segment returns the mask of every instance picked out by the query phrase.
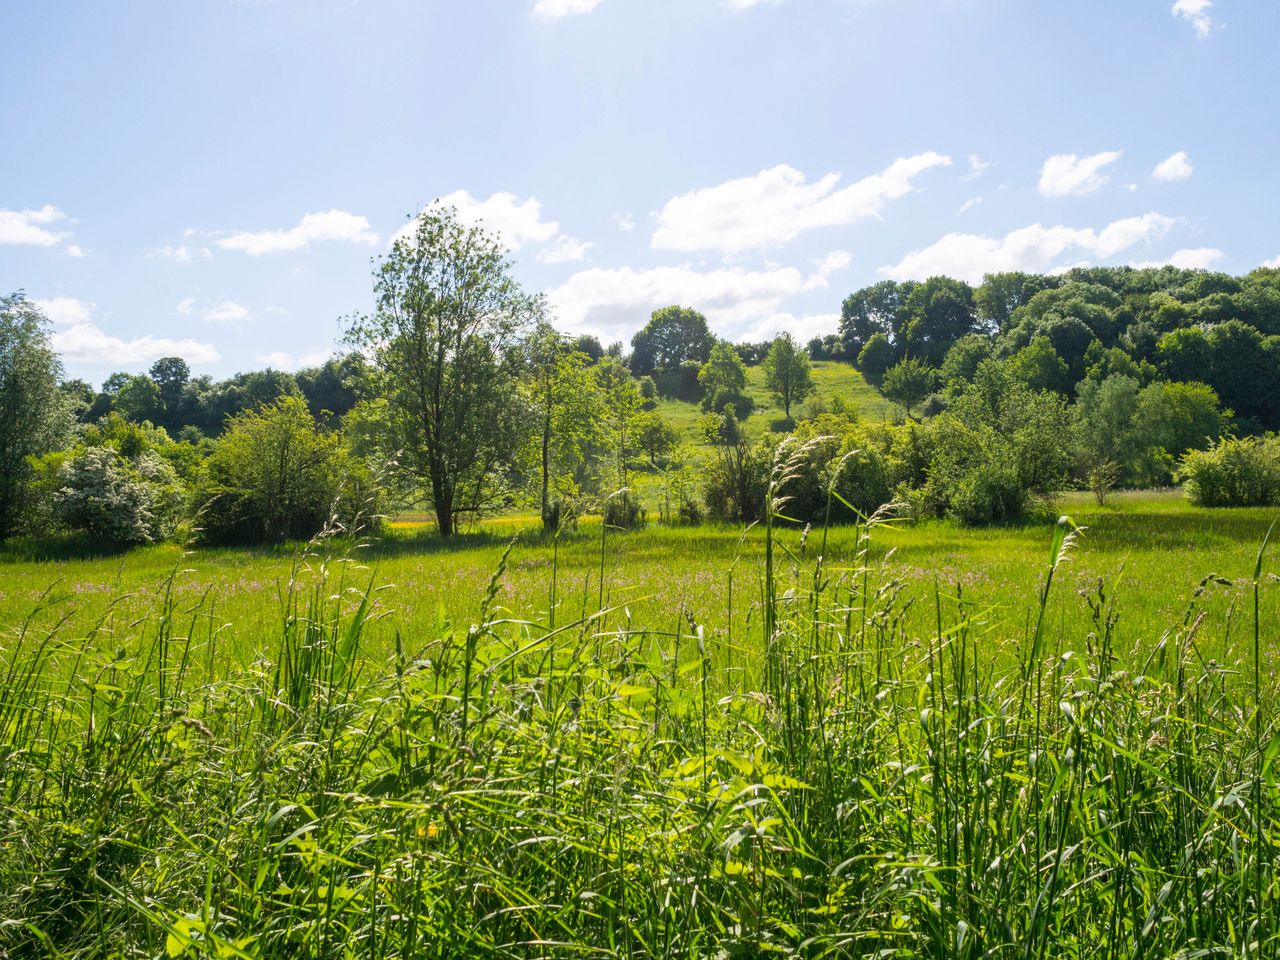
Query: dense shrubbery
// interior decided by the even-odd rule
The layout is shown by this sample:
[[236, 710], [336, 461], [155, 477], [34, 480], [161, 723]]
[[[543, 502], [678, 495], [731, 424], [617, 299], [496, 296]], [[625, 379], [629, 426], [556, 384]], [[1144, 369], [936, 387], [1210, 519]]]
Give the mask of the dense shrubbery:
[[153, 451], [143, 451], [130, 460], [109, 446], [91, 446], [78, 451], [62, 463], [57, 472], [59, 487], [53, 498], [53, 516], [58, 523], [71, 530], [81, 530], [104, 542], [115, 545], [126, 545], [164, 540], [173, 533], [184, 506], [185, 492], [174, 468]]
[[1180, 463], [1179, 472], [1185, 483], [1185, 491], [1189, 500], [1199, 506], [1226, 507], [1270, 506], [1280, 504], [1280, 437], [1273, 435], [1264, 438], [1230, 438], [1203, 450], [1188, 451]]
[[348, 529], [374, 513], [374, 488], [367, 468], [347, 452], [339, 435], [322, 431], [301, 399], [291, 397], [234, 418], [208, 461], [195, 497], [202, 538], [209, 543], [269, 543], [311, 538], [332, 523]]

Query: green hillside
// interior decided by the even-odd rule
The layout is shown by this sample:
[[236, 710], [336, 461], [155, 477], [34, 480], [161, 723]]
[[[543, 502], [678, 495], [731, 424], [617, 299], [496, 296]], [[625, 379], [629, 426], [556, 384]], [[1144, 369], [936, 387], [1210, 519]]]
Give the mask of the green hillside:
[[[824, 403], [829, 407], [837, 398], [861, 417], [877, 420], [893, 416], [892, 405], [879, 394], [851, 364], [836, 361], [814, 361], [811, 366], [818, 393], [800, 405], [793, 405], [793, 416], [799, 418], [816, 402]], [[781, 432], [788, 427], [782, 408], [772, 400], [766, 387], [763, 366], [748, 367], [748, 393], [755, 402], [755, 409], [745, 422], [749, 436], [758, 437], [771, 430]], [[658, 412], [679, 430], [684, 440], [696, 444], [702, 443], [697, 424], [704, 413], [699, 402], [691, 402], [671, 397], [662, 397], [657, 406]]]

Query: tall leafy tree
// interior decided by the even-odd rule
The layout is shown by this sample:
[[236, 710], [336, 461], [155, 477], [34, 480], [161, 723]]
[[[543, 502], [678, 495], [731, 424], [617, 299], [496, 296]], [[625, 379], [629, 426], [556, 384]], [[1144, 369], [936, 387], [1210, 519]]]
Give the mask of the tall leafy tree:
[[564, 488], [574, 484], [597, 440], [602, 412], [599, 391], [590, 371], [591, 358], [563, 337], [546, 322], [539, 322], [526, 344], [527, 356], [525, 386], [527, 401], [534, 414], [537, 426], [532, 438], [537, 448], [540, 515], [545, 530], [554, 530], [559, 526], [563, 511], [562, 493]]
[[592, 368], [602, 396], [604, 411], [603, 422], [607, 448], [613, 461], [612, 479], [617, 491], [627, 487], [629, 462], [638, 448], [639, 419], [643, 411], [643, 401], [637, 383], [628, 370], [617, 358], [607, 357]]
[[699, 372], [698, 379], [704, 390], [704, 408], [718, 412], [727, 402], [741, 405], [742, 395], [748, 379], [745, 365], [733, 346], [724, 341], [717, 341], [711, 349], [709, 357]]
[[12, 534], [19, 523], [21, 495], [30, 473], [29, 458], [37, 457], [60, 446], [70, 429], [73, 418], [71, 400], [59, 387], [63, 368], [49, 343], [46, 319], [37, 307], [19, 292], [0, 298], [0, 541]]
[[454, 534], [459, 516], [480, 511], [502, 496], [503, 479], [525, 438], [518, 387], [520, 334], [540, 309], [536, 300], [525, 294], [509, 273], [512, 265], [499, 241], [480, 228], [462, 224], [453, 208], [436, 205], [423, 212], [374, 269], [375, 311], [351, 321], [347, 342], [369, 353], [378, 372], [393, 426], [399, 435], [405, 465], [421, 480], [435, 514], [441, 536]]
[[704, 315], [693, 309], [677, 306], [670, 306], [654, 312], [646, 326], [633, 337], [632, 372], [639, 376], [674, 368], [687, 361], [703, 363], [708, 359], [715, 339], [711, 333]]
[[785, 416], [790, 420], [792, 403], [802, 402], [816, 390], [809, 360], [800, 349], [790, 334], [784, 332], [773, 340], [763, 361], [766, 384], [771, 393], [784, 407]]
[[856, 358], [875, 334], [882, 334], [894, 344], [899, 340], [905, 316], [905, 303], [915, 287], [915, 282], [900, 283], [885, 280], [851, 294], [843, 301], [839, 329], [845, 355], [850, 358]]
[[965, 336], [978, 331], [978, 325], [973, 290], [968, 284], [946, 277], [938, 276], [914, 287], [905, 302], [906, 324], [902, 343], [910, 353], [926, 360], [935, 367], [940, 366], [952, 345]]

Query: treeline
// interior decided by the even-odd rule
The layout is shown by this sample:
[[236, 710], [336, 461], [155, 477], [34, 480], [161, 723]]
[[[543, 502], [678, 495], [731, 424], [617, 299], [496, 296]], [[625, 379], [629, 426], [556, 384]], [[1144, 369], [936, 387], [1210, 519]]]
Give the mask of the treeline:
[[[1194, 270], [1075, 270], [1061, 277], [993, 274], [978, 289], [947, 278], [870, 286], [845, 300], [839, 332], [801, 348], [785, 333], [766, 343], [732, 345], [713, 335], [703, 314], [679, 305], [656, 311], [627, 347], [559, 334], [543, 300], [520, 289], [498, 241], [439, 208], [426, 212], [374, 269], [374, 310], [345, 324], [345, 354], [296, 375], [267, 369], [219, 381], [193, 376], [183, 360], [165, 357], [144, 374], [114, 374], [98, 389], [63, 378], [41, 314], [21, 293], [0, 300], [0, 536], [78, 532], [117, 544], [155, 541], [185, 530], [214, 543], [276, 542], [365, 525], [388, 509], [429, 506], [444, 537], [481, 515], [516, 507], [535, 508], [549, 531], [589, 511], [620, 527], [641, 525], [652, 511], [665, 523], [761, 520], [770, 487], [785, 489], [787, 517], [802, 522], [870, 513], [893, 500], [922, 516], [948, 516], [970, 525], [1015, 520], [1063, 488], [1091, 488], [1101, 502], [1115, 486], [1154, 486], [1185, 480], [1190, 497], [1212, 506], [1280, 501], [1280, 442], [1265, 434], [1280, 418], [1280, 271], [1262, 269], [1241, 279]], [[900, 422], [862, 420], [837, 397], [816, 396], [809, 357], [849, 359], [905, 414]], [[768, 390], [786, 415], [783, 432], [747, 430], [754, 404], [747, 390], [749, 365], [761, 364]], [[663, 397], [701, 403], [696, 442], [658, 414]]]

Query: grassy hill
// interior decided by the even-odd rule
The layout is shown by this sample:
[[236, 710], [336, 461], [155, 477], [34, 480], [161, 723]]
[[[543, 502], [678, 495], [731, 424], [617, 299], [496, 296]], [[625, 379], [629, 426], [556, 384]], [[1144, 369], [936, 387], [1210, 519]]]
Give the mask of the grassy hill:
[[[837, 397], [861, 417], [879, 420], [893, 415], [892, 405], [879, 394], [851, 364], [835, 361], [814, 361], [812, 365], [817, 394], [802, 404], [793, 406], [793, 416], [800, 417], [815, 400], [830, 405]], [[747, 392], [755, 402], [755, 409], [746, 421], [747, 433], [754, 438], [771, 431], [783, 432], [789, 427], [781, 406], [773, 401], [765, 385], [765, 374], [762, 366], [749, 367]], [[703, 413], [700, 403], [667, 396], [660, 400], [656, 410], [678, 430], [686, 442], [701, 445], [697, 424]]]

